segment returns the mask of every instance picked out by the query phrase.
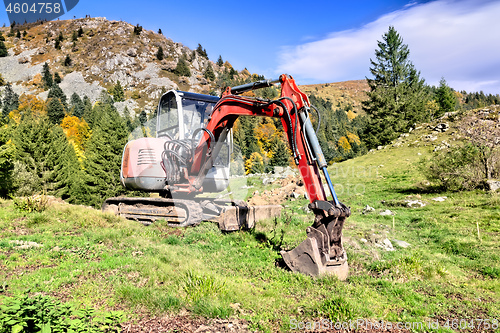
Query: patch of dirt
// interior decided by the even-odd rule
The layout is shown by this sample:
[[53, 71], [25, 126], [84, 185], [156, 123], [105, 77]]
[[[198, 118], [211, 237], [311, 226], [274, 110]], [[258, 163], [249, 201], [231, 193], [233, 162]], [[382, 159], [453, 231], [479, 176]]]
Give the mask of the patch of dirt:
[[122, 333], [145, 333], [174, 332], [190, 333], [243, 332], [251, 332], [248, 327], [248, 324], [245, 320], [233, 318], [229, 319], [210, 319], [193, 317], [188, 315], [180, 315], [172, 317], [149, 317], [141, 319], [138, 323], [126, 323], [122, 324]]
[[275, 180], [272, 184], [280, 186], [271, 190], [266, 190], [261, 193], [255, 191], [253, 197], [248, 200], [249, 205], [255, 206], [262, 205], [277, 204], [281, 204], [289, 198], [293, 200], [303, 197], [307, 193], [303, 182], [298, 176], [288, 176], [287, 178]]

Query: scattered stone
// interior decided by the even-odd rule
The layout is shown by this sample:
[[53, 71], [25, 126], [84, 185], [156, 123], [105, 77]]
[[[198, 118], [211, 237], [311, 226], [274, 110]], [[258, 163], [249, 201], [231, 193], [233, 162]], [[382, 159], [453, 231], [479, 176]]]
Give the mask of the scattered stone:
[[376, 210], [372, 207], [368, 205], [366, 205], [363, 210], [362, 213], [363, 214], [367, 214], [375, 211]]
[[275, 179], [269, 177], [265, 177], [262, 181], [263, 185], [268, 185], [272, 183]]
[[42, 245], [35, 242], [27, 241], [16, 240], [12, 240], [8, 242], [11, 244], [14, 244], [15, 248], [18, 249], [22, 249], [37, 248], [42, 246]]
[[305, 213], [312, 213], [312, 211], [309, 207], [309, 204], [307, 204], [305, 205], [301, 208]]
[[439, 124], [433, 128], [434, 131], [441, 132], [446, 132], [450, 127], [448, 123], [441, 123]]
[[496, 180], [487, 180], [486, 182], [486, 186], [488, 190], [492, 192], [496, 192], [496, 191], [500, 190], [500, 181]]
[[127, 51], [127, 55], [131, 57], [137, 57], [137, 50], [134, 48], [129, 48]]
[[437, 136], [431, 135], [433, 134], [429, 134], [425, 136], [424, 135], [424, 139], [428, 141], [434, 141], [438, 139]]
[[426, 205], [425, 203], [420, 200], [405, 200], [407, 207], [412, 208], [418, 208], [425, 207]]
[[290, 193], [289, 196], [290, 198], [297, 199], [300, 197], [300, 194], [294, 191]]
[[24, 64], [28, 63], [30, 59], [28, 58], [30, 57], [24, 56], [19, 58], [18, 59], [18, 63], [20, 64]]
[[279, 175], [284, 172], [284, 167], [279, 166], [275, 166], [274, 168], [274, 172], [272, 172], [276, 175]]
[[386, 251], [393, 251], [395, 250], [391, 242], [388, 238], [386, 238], [381, 241], [383, 242], [377, 242], [374, 244], [375, 246], [383, 249]]
[[447, 198], [445, 195], [444, 197], [440, 197], [432, 198], [432, 200], [438, 202], [442, 202], [446, 200]]
[[434, 152], [445, 149], [450, 147], [450, 144], [445, 141], [442, 141], [442, 143], [440, 145], [436, 146], [434, 150], [433, 150]]
[[399, 247], [406, 248], [410, 247], [411, 245], [405, 241], [394, 239], [393, 238], [392, 243], [395, 245]]
[[381, 212], [380, 211], [379, 215], [384, 216], [395, 215], [395, 213], [389, 210], [386, 210]]
[[361, 238], [360, 241], [364, 243], [367, 243], [369, 241], [367, 239], [363, 238]]
[[385, 147], [382, 146], [379, 146], [378, 145], [377, 150], [381, 150]]

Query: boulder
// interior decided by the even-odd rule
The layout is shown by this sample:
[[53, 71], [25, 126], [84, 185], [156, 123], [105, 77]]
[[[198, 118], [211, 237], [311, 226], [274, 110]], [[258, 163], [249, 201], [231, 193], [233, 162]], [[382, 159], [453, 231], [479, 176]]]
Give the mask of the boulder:
[[434, 131], [441, 132], [446, 132], [450, 127], [448, 123], [441, 123], [437, 125], [433, 128]]
[[420, 200], [406, 200], [406, 203], [407, 207], [412, 208], [418, 208], [425, 207], [426, 205], [425, 203]]
[[363, 214], [367, 214], [375, 211], [376, 210], [372, 207], [368, 205], [366, 205], [363, 210], [362, 213]]
[[393, 238], [392, 243], [395, 245], [402, 248], [407, 248], [411, 246], [410, 244], [405, 241], [394, 239]]
[[129, 48], [127, 51], [127, 55], [131, 57], [136, 57], [137, 55], [137, 50], [134, 48]]
[[386, 251], [393, 251], [395, 250], [391, 242], [387, 237], [380, 242], [375, 242], [375, 246], [383, 249]]
[[495, 192], [500, 190], [500, 181], [496, 180], [487, 180], [486, 183], [486, 187], [489, 191], [494, 192]]
[[395, 213], [389, 210], [386, 210], [381, 212], [380, 211], [379, 215], [384, 216], [395, 215]]

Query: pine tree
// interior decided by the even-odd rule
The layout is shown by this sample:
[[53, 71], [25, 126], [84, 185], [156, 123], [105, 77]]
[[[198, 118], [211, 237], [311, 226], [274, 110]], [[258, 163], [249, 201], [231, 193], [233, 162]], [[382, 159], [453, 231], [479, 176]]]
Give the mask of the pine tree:
[[1, 31], [0, 32], [0, 41], [5, 41], [5, 37], [3, 35]]
[[16, 38], [21, 39], [21, 34], [19, 30], [17, 30], [16, 37]]
[[110, 89], [109, 93], [113, 96], [113, 100], [116, 102], [120, 102], [125, 101], [125, 94], [122, 86], [121, 85], [120, 81], [117, 81], [115, 85]]
[[363, 132], [363, 139], [370, 148], [387, 144], [394, 139], [401, 133], [407, 131], [416, 123], [425, 119], [424, 106], [427, 101], [426, 91], [423, 79], [420, 78], [420, 73], [416, 71], [413, 65], [408, 58], [410, 53], [409, 49], [392, 25], [388, 32], [383, 35], [383, 41], [378, 42], [378, 48], [375, 52], [376, 60], [370, 60], [372, 66], [369, 70], [375, 78], [367, 80], [370, 87], [367, 101], [363, 102], [363, 108], [370, 118]]
[[78, 37], [82, 37], [84, 32], [81, 26], [80, 26], [77, 33]]
[[436, 116], [438, 117], [443, 115], [447, 112], [451, 112], [455, 110], [455, 106], [457, 102], [457, 99], [452, 90], [447, 84], [443, 76], [440, 81], [440, 85], [436, 92], [436, 100], [439, 106], [439, 112]]
[[19, 97], [13, 90], [10, 84], [8, 84], [5, 89], [2, 109], [2, 114], [4, 118], [8, 116], [11, 111], [16, 110], [19, 106]]
[[272, 156], [270, 160], [270, 165], [274, 167], [275, 166], [288, 166], [289, 164], [290, 156], [290, 152], [288, 147], [286, 143], [281, 140], [277, 138], [275, 138], [272, 143]]
[[47, 181], [50, 192], [70, 203], [81, 204], [85, 204], [85, 198], [87, 194], [83, 186], [82, 177], [83, 179], [83, 172], [82, 167], [75, 152], [74, 146], [70, 143], [60, 126], [54, 126], [51, 131], [51, 138], [52, 144], [50, 149], [47, 154], [48, 165], [53, 169]]
[[224, 63], [222, 58], [220, 54], [216, 64], [220, 67], [223, 66]]
[[3, 41], [0, 41], [0, 57], [4, 57], [8, 56], [8, 52], [6, 47]]
[[10, 141], [9, 134], [6, 127], [1, 127], [0, 130], [0, 197], [7, 197], [12, 190], [13, 184], [12, 174], [14, 169], [15, 146], [8, 141]]
[[60, 124], [60, 123], [64, 117], [65, 113], [65, 110], [62, 104], [58, 98], [50, 98], [47, 104], [47, 114], [51, 123], [56, 124]]
[[78, 35], [77, 31], [73, 31], [72, 37], [72, 41], [75, 42], [78, 40]]
[[148, 117], [147, 119], [147, 115], [145, 111], [143, 109], [139, 115], [139, 121], [142, 127], [143, 126], [146, 124]]
[[53, 81], [57, 84], [58, 84], [62, 82], [62, 78], [61, 78], [59, 73], [57, 71], [54, 75], [54, 79]]
[[189, 68], [185, 60], [181, 58], [179, 58], [176, 68], [172, 71], [179, 76], [191, 76], [191, 73]]
[[156, 54], [156, 58], [161, 61], [162, 60], [164, 59], [164, 52], [162, 46], [159, 46], [158, 50]]
[[200, 45], [202, 44], [198, 44], [198, 46], [196, 50], [196, 54], [197, 53], [202, 57], [206, 59], [208, 59], [208, 56], [205, 49]]
[[82, 118], [84, 114], [85, 109], [83, 101], [81, 99], [77, 93], [73, 93], [70, 99], [70, 105], [71, 113], [75, 116], [79, 118]]
[[86, 158], [84, 162], [85, 178], [85, 188], [88, 193], [88, 197], [87, 204], [99, 207], [105, 198], [116, 196], [125, 192], [125, 190], [120, 182], [120, 175], [121, 155], [124, 146], [127, 141], [128, 135], [125, 122], [115, 109], [111, 103], [98, 103], [94, 108], [93, 113], [99, 115], [99, 121], [94, 124], [92, 136], [87, 145], [86, 154]]
[[58, 99], [64, 108], [64, 110], [68, 110], [67, 97], [62, 90], [58, 84], [53, 84], [49, 91], [47, 98], [47, 99], [51, 99], [54, 98]]
[[204, 72], [204, 77], [208, 80], [213, 81], [217, 78], [216, 77], [211, 64], [210, 65], [210, 61], [207, 66], [207, 67]]
[[158, 34], [162, 35], [163, 34], [161, 29], [162, 28], [158, 29]]
[[93, 128], [93, 124], [92, 122], [94, 118], [93, 113], [93, 105], [90, 99], [86, 94], [83, 98], [84, 112], [83, 117], [82, 117], [89, 125], [91, 129]]
[[[22, 188], [20, 195], [28, 195], [38, 193], [44, 190], [50, 190], [50, 179], [52, 178], [53, 164], [50, 160], [52, 156], [51, 152], [54, 148], [53, 138], [51, 132], [52, 124], [44, 117], [36, 119], [29, 114], [27, 114], [17, 128], [13, 134], [13, 141], [16, 147], [16, 160], [20, 163], [23, 173], [14, 174], [13, 182], [15, 187]], [[28, 178], [30, 184], [25, 184]]]
[[61, 48], [61, 41], [58, 39], [56, 39], [54, 44], [54, 48], [58, 50], [62, 49]]
[[135, 34], [133, 35], [140, 35], [141, 31], [142, 33], [143, 27], [138, 24], [134, 27], [133, 33]]
[[69, 54], [67, 54], [64, 61], [63, 65], [67, 67], [72, 65], [72, 60]]
[[46, 90], [51, 88], [53, 84], [53, 80], [51, 72], [50, 74], [50, 69], [48, 64], [49, 63], [45, 62], [42, 71], [42, 80], [44, 84], [44, 89]]

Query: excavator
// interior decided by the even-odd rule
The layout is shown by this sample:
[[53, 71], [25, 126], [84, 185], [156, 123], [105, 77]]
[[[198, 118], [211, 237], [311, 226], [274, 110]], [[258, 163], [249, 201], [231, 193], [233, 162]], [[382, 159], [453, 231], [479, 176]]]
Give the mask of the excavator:
[[[206, 193], [215, 193], [223, 191], [228, 187], [230, 179], [229, 169], [232, 147], [232, 128], [239, 116], [260, 117], [271, 117], [280, 119], [295, 163], [301, 176], [310, 202], [309, 207], [315, 215], [314, 222], [306, 230], [307, 238], [293, 250], [280, 252], [290, 270], [312, 276], [335, 275], [343, 281], [348, 275], [347, 255], [342, 242], [342, 231], [345, 221], [350, 215], [350, 208], [339, 201], [327, 170], [327, 164], [311, 121], [310, 115], [315, 109], [290, 75], [284, 74], [277, 80], [263, 80], [226, 88], [220, 97], [173, 90], [166, 93], [159, 100], [156, 122], [156, 137], [142, 137], [128, 142], [124, 149], [121, 168], [121, 182], [129, 190], [159, 193], [156, 197], [118, 197], [106, 199], [102, 209], [149, 225], [157, 220], [166, 220], [169, 226], [183, 227], [196, 225], [203, 221], [212, 221], [218, 223], [221, 230], [226, 231], [253, 228], [258, 220], [279, 215], [281, 211], [280, 205], [258, 206], [249, 206], [242, 200], [228, 200], [208, 198]], [[281, 84], [281, 93], [279, 98], [272, 100], [241, 95], [246, 92], [271, 86]], [[332, 200], [328, 200], [326, 189], [331, 195]], [[324, 187], [322, 177], [326, 183]]]

